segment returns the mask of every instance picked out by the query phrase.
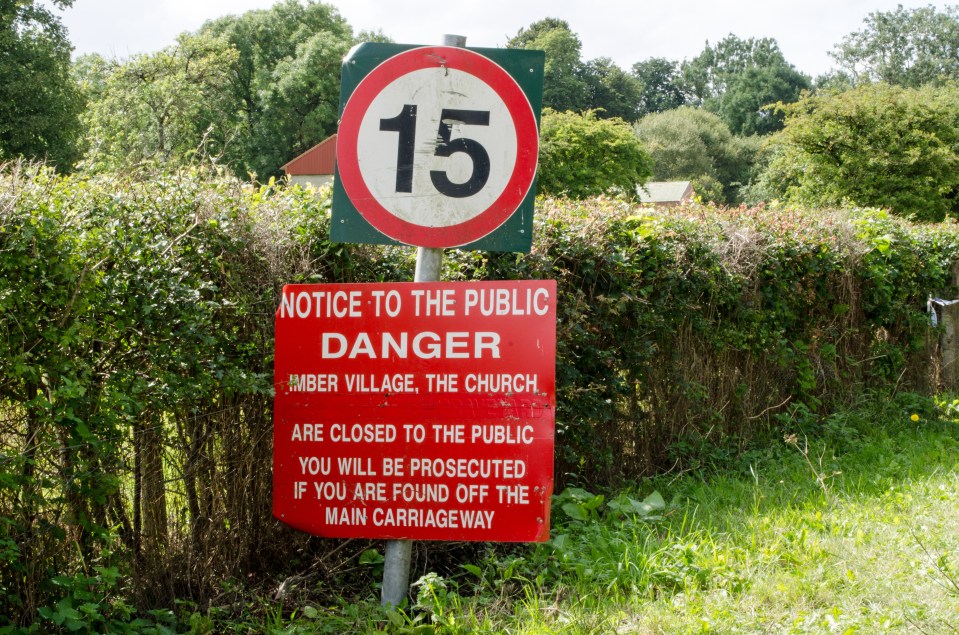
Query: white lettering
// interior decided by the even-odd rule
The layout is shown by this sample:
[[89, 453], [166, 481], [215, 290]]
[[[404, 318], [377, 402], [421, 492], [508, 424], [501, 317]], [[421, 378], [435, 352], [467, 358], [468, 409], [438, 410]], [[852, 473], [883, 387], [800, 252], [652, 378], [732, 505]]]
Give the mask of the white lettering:
[[523, 393], [535, 394], [537, 390], [537, 374], [470, 374], [465, 377], [463, 386], [466, 392], [473, 393], [500, 393], [504, 394]]
[[466, 289], [464, 303], [464, 314], [468, 316], [477, 312], [484, 316], [512, 316], [545, 315], [549, 312], [549, 291], [544, 288], [528, 288], [524, 289], [514, 288], [482, 288], [478, 289]]
[[280, 312], [280, 318], [295, 317], [303, 319], [313, 317], [317, 318], [330, 317], [344, 318], [349, 317], [362, 317], [362, 291], [358, 290], [347, 291], [343, 290], [329, 291], [305, 291], [284, 293], [281, 299]]
[[324, 332], [321, 337], [321, 355], [323, 359], [339, 359], [347, 356], [350, 360], [360, 357], [372, 359], [407, 359], [411, 355], [420, 359], [433, 359], [445, 357], [452, 359], [498, 359], [502, 356], [500, 350], [501, 336], [495, 332], [449, 332], [441, 334], [429, 331], [416, 333], [412, 340], [412, 346], [409, 346], [409, 334], [404, 332], [396, 334], [386, 332], [373, 335], [379, 339], [379, 352], [374, 344], [370, 334], [366, 332], [359, 332], [350, 341], [350, 336], [334, 332]]
[[[488, 529], [492, 527], [495, 511], [458, 509], [383, 508], [375, 508], [372, 513], [372, 522], [375, 527], [409, 527], [455, 529], [459, 528], [478, 529]], [[329, 523], [330, 513], [327, 509], [327, 518]]]
[[522, 479], [526, 474], [526, 465], [524, 461], [519, 459], [474, 459], [410, 458], [409, 473], [410, 477], [455, 478], [484, 479], [493, 478]]

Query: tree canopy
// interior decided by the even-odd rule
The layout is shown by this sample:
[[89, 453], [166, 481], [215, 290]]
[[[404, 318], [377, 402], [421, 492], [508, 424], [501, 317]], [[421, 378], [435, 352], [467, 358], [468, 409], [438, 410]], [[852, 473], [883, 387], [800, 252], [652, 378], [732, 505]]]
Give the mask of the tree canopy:
[[340, 62], [354, 42], [351, 28], [332, 6], [312, 1], [285, 0], [266, 10], [257, 10], [208, 22], [198, 32], [181, 34], [175, 46], [119, 63], [100, 65], [100, 72], [83, 71], [92, 101], [87, 117], [89, 153], [96, 166], [111, 167], [126, 161], [153, 158], [181, 160], [199, 150], [225, 162], [241, 178], [252, 174], [262, 179], [280, 175], [283, 164], [337, 130]]
[[879, 81], [912, 87], [959, 79], [959, 6], [946, 6], [941, 12], [933, 6], [906, 9], [900, 4], [895, 11], [870, 13], [865, 19], [863, 29], [849, 34], [832, 50], [831, 55], [854, 83], [873, 82]]
[[221, 155], [236, 133], [232, 106], [225, 92], [228, 82], [227, 70], [236, 60], [236, 52], [221, 39], [181, 35], [177, 44], [155, 53], [136, 56], [121, 64], [107, 62], [101, 58], [84, 58], [83, 84], [90, 95], [91, 106], [83, 117], [87, 133], [87, 160], [90, 167], [97, 169], [118, 169], [134, 163], [150, 160], [170, 161], [186, 157], [197, 151], [203, 151], [212, 156]]
[[229, 90], [240, 118], [240, 135], [227, 151], [227, 158], [238, 174], [254, 173], [263, 178], [278, 174], [282, 165], [335, 131], [338, 114], [340, 62], [354, 42], [351, 28], [333, 6], [308, 0], [304, 5], [296, 0], [283, 0], [269, 9], [250, 11], [238, 16], [227, 16], [205, 24], [200, 32], [224, 38], [238, 53], [235, 63], [228, 68]]
[[73, 0], [52, 0], [45, 2], [30, 0], [8, 0], [0, 3], [0, 120], [0, 160], [23, 156], [33, 159], [47, 160], [62, 169], [70, 169], [78, 154], [76, 142], [79, 131], [79, 114], [83, 105], [80, 93], [70, 74], [70, 55], [72, 48], [60, 20], [48, 7], [67, 8]]
[[682, 79], [677, 62], [662, 58], [651, 58], [635, 63], [632, 68], [632, 74], [640, 84], [639, 105], [639, 112], [643, 115], [669, 110], [680, 107], [686, 103], [686, 98], [682, 86]]
[[591, 109], [597, 117], [618, 118], [633, 122], [640, 114], [641, 86], [634, 76], [620, 68], [610, 58], [600, 58], [584, 62], [581, 55], [582, 43], [566, 21], [554, 18], [545, 18], [519, 30], [517, 34], [508, 40], [507, 47], [543, 50], [546, 54], [543, 94], [543, 106], [559, 111], [570, 111], [583, 112]]
[[517, 48], [543, 50], [546, 54], [544, 73], [543, 100], [544, 106], [560, 111], [570, 110], [579, 111], [589, 107], [588, 86], [583, 77], [584, 71], [581, 56], [581, 41], [566, 21], [554, 18], [546, 18], [519, 30], [507, 43], [507, 48]]
[[634, 76], [620, 68], [610, 58], [597, 58], [586, 63], [584, 77], [589, 89], [589, 100], [593, 108], [602, 108], [601, 117], [618, 118], [628, 121], [634, 121], [640, 116], [642, 100], [641, 85]]
[[764, 106], [777, 102], [789, 103], [798, 99], [802, 91], [811, 88], [810, 80], [786, 61], [776, 41], [771, 38], [753, 38], [743, 39], [731, 34], [712, 47], [708, 42], [704, 49], [696, 58], [682, 64], [683, 81], [691, 102], [718, 114], [734, 133], [742, 135], [770, 133], [782, 127], [781, 117]]

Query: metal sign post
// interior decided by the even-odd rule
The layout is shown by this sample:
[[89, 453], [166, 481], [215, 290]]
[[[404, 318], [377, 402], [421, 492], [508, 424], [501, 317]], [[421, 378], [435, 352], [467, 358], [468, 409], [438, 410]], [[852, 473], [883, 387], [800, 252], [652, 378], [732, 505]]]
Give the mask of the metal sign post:
[[[381, 604], [398, 606], [407, 595], [409, 591], [409, 577], [412, 549], [412, 540], [390, 540], [386, 545], [383, 577], [381, 595]], [[429, 282], [440, 281], [443, 255], [443, 249], [418, 247], [414, 282]], [[460, 46], [465, 46], [465, 36], [462, 40]], [[455, 37], [446, 35], [443, 40]]]
[[[412, 540], [393, 540], [386, 543], [381, 599], [381, 605], [399, 605], [409, 592], [409, 577], [412, 549]], [[443, 248], [417, 247], [417, 255], [414, 282], [431, 282], [440, 281], [443, 255]], [[444, 34], [442, 40], [443, 46], [466, 47], [466, 37], [452, 34]]]
[[[412, 540], [391, 540], [386, 544], [381, 596], [381, 604], [398, 606], [407, 595], [409, 591], [409, 575], [411, 562], [412, 546]], [[414, 282], [431, 282], [440, 280], [443, 255], [443, 249], [418, 247]], [[460, 46], [465, 46], [465, 38], [462, 38], [463, 42]], [[448, 38], [453, 36], [444, 36], [444, 40]]]

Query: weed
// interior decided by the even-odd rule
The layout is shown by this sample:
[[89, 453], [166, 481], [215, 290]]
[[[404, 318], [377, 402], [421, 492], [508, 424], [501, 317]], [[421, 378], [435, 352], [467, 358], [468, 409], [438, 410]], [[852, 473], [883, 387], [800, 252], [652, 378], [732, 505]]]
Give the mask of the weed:
[[813, 475], [818, 485], [822, 490], [824, 494], [829, 495], [828, 480], [840, 475], [842, 471], [835, 471], [828, 473], [823, 464], [823, 460], [827, 450], [824, 445], [816, 460], [815, 465], [810, 457], [808, 438], [804, 436], [801, 448], [796, 434], [787, 434], [783, 437], [786, 444], [795, 448], [799, 451]]

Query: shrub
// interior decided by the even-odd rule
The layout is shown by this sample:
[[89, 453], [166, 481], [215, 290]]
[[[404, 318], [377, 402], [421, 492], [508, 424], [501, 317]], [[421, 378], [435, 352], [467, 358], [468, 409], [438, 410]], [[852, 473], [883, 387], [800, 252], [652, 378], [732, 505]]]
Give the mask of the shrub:
[[959, 214], [959, 101], [954, 87], [909, 89], [883, 84], [867, 84], [845, 92], [803, 96], [798, 103], [781, 106], [786, 115], [785, 129], [773, 139], [774, 157], [762, 180], [775, 192], [792, 204], [808, 206], [872, 206], [890, 209], [894, 213], [924, 221], [936, 221]]
[[651, 163], [648, 155], [626, 122], [618, 118], [600, 119], [591, 111], [581, 114], [570, 112], [558, 112], [547, 109], [543, 113], [540, 135], [541, 141], [538, 172], [538, 190], [545, 194], [582, 198], [604, 194], [620, 194], [631, 198], [636, 196], [636, 187], [647, 180], [651, 173]]

